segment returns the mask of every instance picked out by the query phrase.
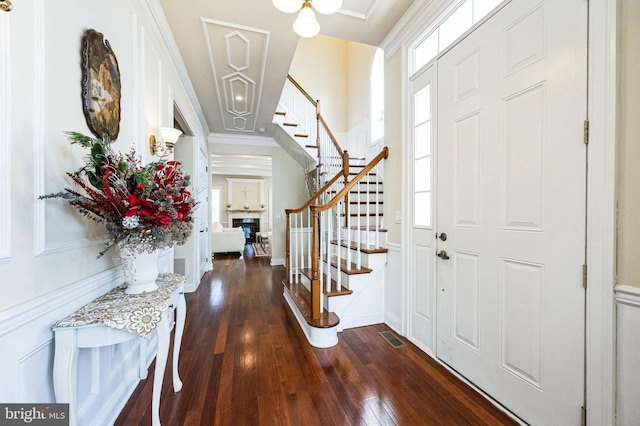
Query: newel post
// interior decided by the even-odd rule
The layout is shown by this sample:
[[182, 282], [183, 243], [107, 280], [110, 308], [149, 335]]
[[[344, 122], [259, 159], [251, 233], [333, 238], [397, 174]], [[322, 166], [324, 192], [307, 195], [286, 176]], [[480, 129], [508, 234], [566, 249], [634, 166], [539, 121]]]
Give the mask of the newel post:
[[291, 210], [285, 210], [286, 216], [285, 228], [286, 236], [286, 246], [285, 263], [287, 280], [290, 285], [292, 281], [291, 278], [290, 250], [290, 234], [291, 236], [290, 227], [290, 218]]
[[321, 315], [321, 292], [319, 276], [320, 239], [319, 236], [319, 213], [316, 206], [310, 206], [312, 214], [312, 247], [311, 266], [312, 270], [311, 285], [311, 313], [313, 319], [319, 319]]

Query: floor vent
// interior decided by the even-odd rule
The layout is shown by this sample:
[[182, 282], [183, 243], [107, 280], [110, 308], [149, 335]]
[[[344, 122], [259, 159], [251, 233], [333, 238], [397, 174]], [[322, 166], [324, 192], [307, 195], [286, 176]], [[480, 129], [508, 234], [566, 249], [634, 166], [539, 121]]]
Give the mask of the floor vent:
[[401, 347], [406, 346], [406, 342], [405, 344], [397, 335], [390, 331], [385, 331], [383, 332], [379, 332], [379, 333], [392, 347], [397, 348]]

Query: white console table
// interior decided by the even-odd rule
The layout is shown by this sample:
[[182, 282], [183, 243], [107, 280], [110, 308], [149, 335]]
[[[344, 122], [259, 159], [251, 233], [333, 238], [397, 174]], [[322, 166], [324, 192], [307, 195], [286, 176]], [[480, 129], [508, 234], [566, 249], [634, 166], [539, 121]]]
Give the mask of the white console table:
[[139, 371], [140, 380], [147, 378], [146, 357], [146, 341], [155, 329], [157, 336], [157, 354], [153, 387], [152, 406], [152, 425], [160, 426], [159, 415], [160, 395], [168, 353], [174, 309], [176, 313], [175, 334], [173, 353], [173, 383], [175, 392], [179, 392], [183, 386], [178, 374], [178, 364], [180, 347], [186, 314], [186, 304], [184, 294], [185, 277], [177, 274], [161, 274], [157, 281], [159, 288], [155, 291], [138, 295], [124, 294], [125, 285], [118, 287], [90, 303], [66, 318], [58, 321], [53, 326], [55, 337], [55, 352], [53, 378], [56, 403], [69, 403], [70, 426], [77, 425], [77, 361], [79, 349], [113, 345], [133, 339], [143, 337], [140, 344]]

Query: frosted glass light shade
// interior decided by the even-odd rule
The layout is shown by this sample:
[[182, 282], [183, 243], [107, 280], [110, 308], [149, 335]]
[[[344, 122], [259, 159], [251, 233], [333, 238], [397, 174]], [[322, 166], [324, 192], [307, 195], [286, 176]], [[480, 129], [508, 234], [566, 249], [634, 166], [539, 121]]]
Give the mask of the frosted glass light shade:
[[299, 35], [303, 37], [312, 37], [318, 34], [320, 29], [319, 25], [317, 21], [313, 12], [310, 7], [305, 5], [300, 12], [296, 20], [293, 25], [294, 31]]
[[275, 7], [280, 11], [286, 13], [293, 13], [298, 12], [301, 8], [302, 0], [272, 0]]
[[312, 0], [312, 5], [314, 9], [318, 12], [322, 14], [332, 14], [336, 12], [341, 8], [342, 4], [342, 0]]
[[183, 132], [177, 129], [169, 127], [162, 127], [158, 130], [160, 130], [163, 139], [167, 147], [172, 147], [178, 139]]

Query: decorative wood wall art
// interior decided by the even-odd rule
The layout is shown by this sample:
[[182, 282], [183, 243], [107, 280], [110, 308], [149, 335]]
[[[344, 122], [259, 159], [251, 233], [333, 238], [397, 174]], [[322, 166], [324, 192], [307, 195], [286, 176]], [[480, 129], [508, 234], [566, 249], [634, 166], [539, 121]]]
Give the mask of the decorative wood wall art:
[[83, 110], [88, 127], [95, 136], [106, 141], [112, 141], [116, 139], [119, 133], [120, 113], [121, 85], [119, 69], [115, 54], [109, 43], [102, 34], [92, 29], [88, 29], [83, 35], [82, 44], [82, 92]]

